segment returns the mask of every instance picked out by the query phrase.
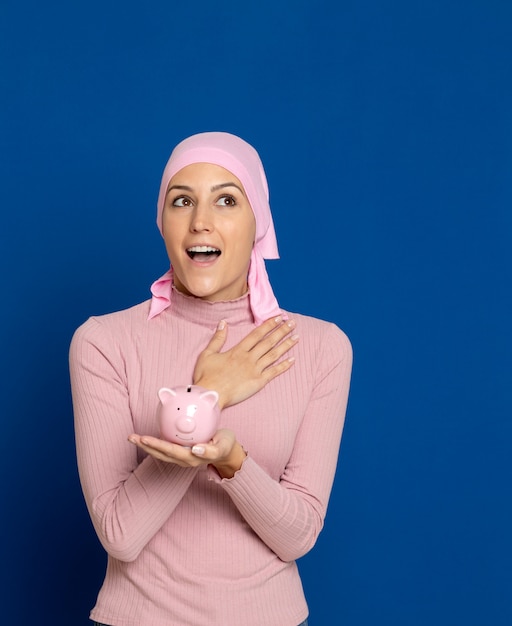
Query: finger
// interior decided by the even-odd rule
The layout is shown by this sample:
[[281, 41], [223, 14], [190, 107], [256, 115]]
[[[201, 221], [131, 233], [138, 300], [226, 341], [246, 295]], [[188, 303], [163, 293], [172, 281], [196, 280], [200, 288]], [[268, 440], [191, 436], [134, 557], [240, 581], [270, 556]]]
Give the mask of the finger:
[[[282, 343], [284, 339], [288, 335], [294, 330], [295, 326], [294, 320], [289, 320], [281, 324], [270, 333], [265, 336], [260, 342], [253, 347], [251, 351], [256, 359], [260, 359], [265, 355], [279, 347]], [[288, 347], [280, 352], [279, 357], [292, 346], [288, 345]]]
[[235, 439], [233, 431], [222, 429], [217, 432], [209, 443], [202, 443], [194, 445], [191, 450], [192, 454], [208, 461], [216, 461], [225, 456], [233, 446]]
[[129, 440], [147, 453], [161, 460], [185, 461], [191, 457], [190, 450], [181, 445], [172, 443], [155, 437], [146, 436], [130, 435]]
[[262, 372], [262, 376], [266, 384], [278, 376], [289, 370], [293, 365], [295, 361], [295, 357], [290, 357], [272, 365], [268, 367]]
[[214, 446], [211, 444], [195, 444], [191, 449], [192, 454], [203, 459], [208, 460], [216, 460], [217, 456], [216, 446]]
[[278, 326], [282, 324], [283, 319], [281, 315], [273, 318], [270, 318], [255, 328], [243, 339], [239, 342], [238, 347], [245, 350], [249, 351], [262, 341], [268, 334], [275, 330]]
[[214, 334], [210, 340], [205, 350], [206, 351], [216, 352], [220, 352], [226, 340], [227, 334], [227, 324], [225, 320], [221, 320], [218, 325], [216, 330]]
[[284, 339], [277, 345], [264, 354], [259, 358], [258, 363], [262, 370], [264, 370], [281, 359], [284, 355], [298, 343], [299, 339], [299, 335], [295, 334]]

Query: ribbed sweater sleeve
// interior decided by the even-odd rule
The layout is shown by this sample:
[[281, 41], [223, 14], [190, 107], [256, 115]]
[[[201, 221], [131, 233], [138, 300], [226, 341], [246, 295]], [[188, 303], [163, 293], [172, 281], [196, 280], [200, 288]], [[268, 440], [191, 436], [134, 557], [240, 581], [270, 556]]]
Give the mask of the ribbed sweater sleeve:
[[[284, 561], [292, 561], [302, 556], [312, 548], [322, 528], [335, 473], [347, 402], [352, 364], [352, 349], [347, 337], [335, 325], [330, 325], [320, 349], [312, 351], [312, 344], [303, 344], [297, 358], [309, 363], [316, 371], [317, 384], [311, 397], [294, 442], [292, 455], [280, 480], [273, 480], [249, 455], [241, 469], [233, 478], [221, 480], [216, 474], [212, 474], [214, 480], [220, 483], [229, 495], [245, 519], [261, 539]], [[295, 378], [280, 383], [280, 392], [291, 396], [297, 393]], [[272, 412], [272, 396], [268, 395], [267, 411]]]
[[166, 521], [179, 503], [194, 479], [197, 470], [160, 462], [148, 456], [141, 461], [136, 447], [127, 441], [128, 436], [135, 431], [130, 408], [127, 381], [119, 346], [95, 319], [91, 318], [75, 332], [70, 349], [70, 373], [73, 396], [77, 458], [81, 483], [85, 499], [94, 527], [103, 546], [109, 554], [122, 561], [133, 561]]

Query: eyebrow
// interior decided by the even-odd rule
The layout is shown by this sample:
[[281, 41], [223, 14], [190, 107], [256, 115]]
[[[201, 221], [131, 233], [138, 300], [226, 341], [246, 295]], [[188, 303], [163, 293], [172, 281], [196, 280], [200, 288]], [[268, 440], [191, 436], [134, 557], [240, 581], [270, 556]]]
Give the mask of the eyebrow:
[[[214, 192], [227, 187], [234, 187], [237, 189], [245, 196], [244, 190], [234, 182], [228, 182], [226, 183], [222, 183], [211, 187], [210, 192]], [[184, 185], [173, 185], [167, 189], [166, 195], [173, 189], [183, 190], [184, 191], [193, 192], [193, 190], [190, 186]]]
[[228, 183], [224, 183], [213, 186], [211, 189], [212, 192], [217, 191], [223, 188], [229, 187], [233, 187], [237, 188], [245, 197], [245, 193], [243, 189], [235, 183], [233, 182], [226, 182]]

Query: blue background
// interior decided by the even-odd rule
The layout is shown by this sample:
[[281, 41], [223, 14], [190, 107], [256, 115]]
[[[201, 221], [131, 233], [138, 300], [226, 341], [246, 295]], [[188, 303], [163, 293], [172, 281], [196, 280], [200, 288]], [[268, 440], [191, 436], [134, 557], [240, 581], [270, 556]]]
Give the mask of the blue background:
[[3, 623], [85, 626], [104, 572], [105, 558], [90, 524], [77, 478], [67, 360], [72, 331], [89, 316], [123, 308], [148, 298], [150, 283], [167, 269], [167, 258], [153, 219], [160, 175], [173, 145], [191, 133], [223, 129], [240, 135], [258, 148], [267, 171], [282, 260], [266, 264], [282, 306], [336, 322], [351, 337], [355, 355], [352, 387], [336, 481], [324, 529], [314, 550], [299, 562], [311, 611], [310, 625], [509, 626], [512, 622], [511, 388], [512, 6], [508, 0], [418, 0], [150, 2], [31, 2], [4, 0], [0, 5], [1, 203], [0, 253], [2, 306], [0, 311], [2, 427], [0, 465], [2, 490], [0, 591]]

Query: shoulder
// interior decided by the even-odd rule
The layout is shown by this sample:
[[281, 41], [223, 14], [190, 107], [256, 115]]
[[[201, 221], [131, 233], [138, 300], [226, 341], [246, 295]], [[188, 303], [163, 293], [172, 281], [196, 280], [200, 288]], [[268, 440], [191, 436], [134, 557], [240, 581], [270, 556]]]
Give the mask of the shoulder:
[[126, 309], [105, 314], [91, 316], [75, 330], [72, 340], [72, 345], [83, 342], [88, 342], [95, 343], [105, 341], [118, 341], [124, 337], [128, 336], [132, 337], [146, 326], [149, 312], [150, 300], [148, 300]]

